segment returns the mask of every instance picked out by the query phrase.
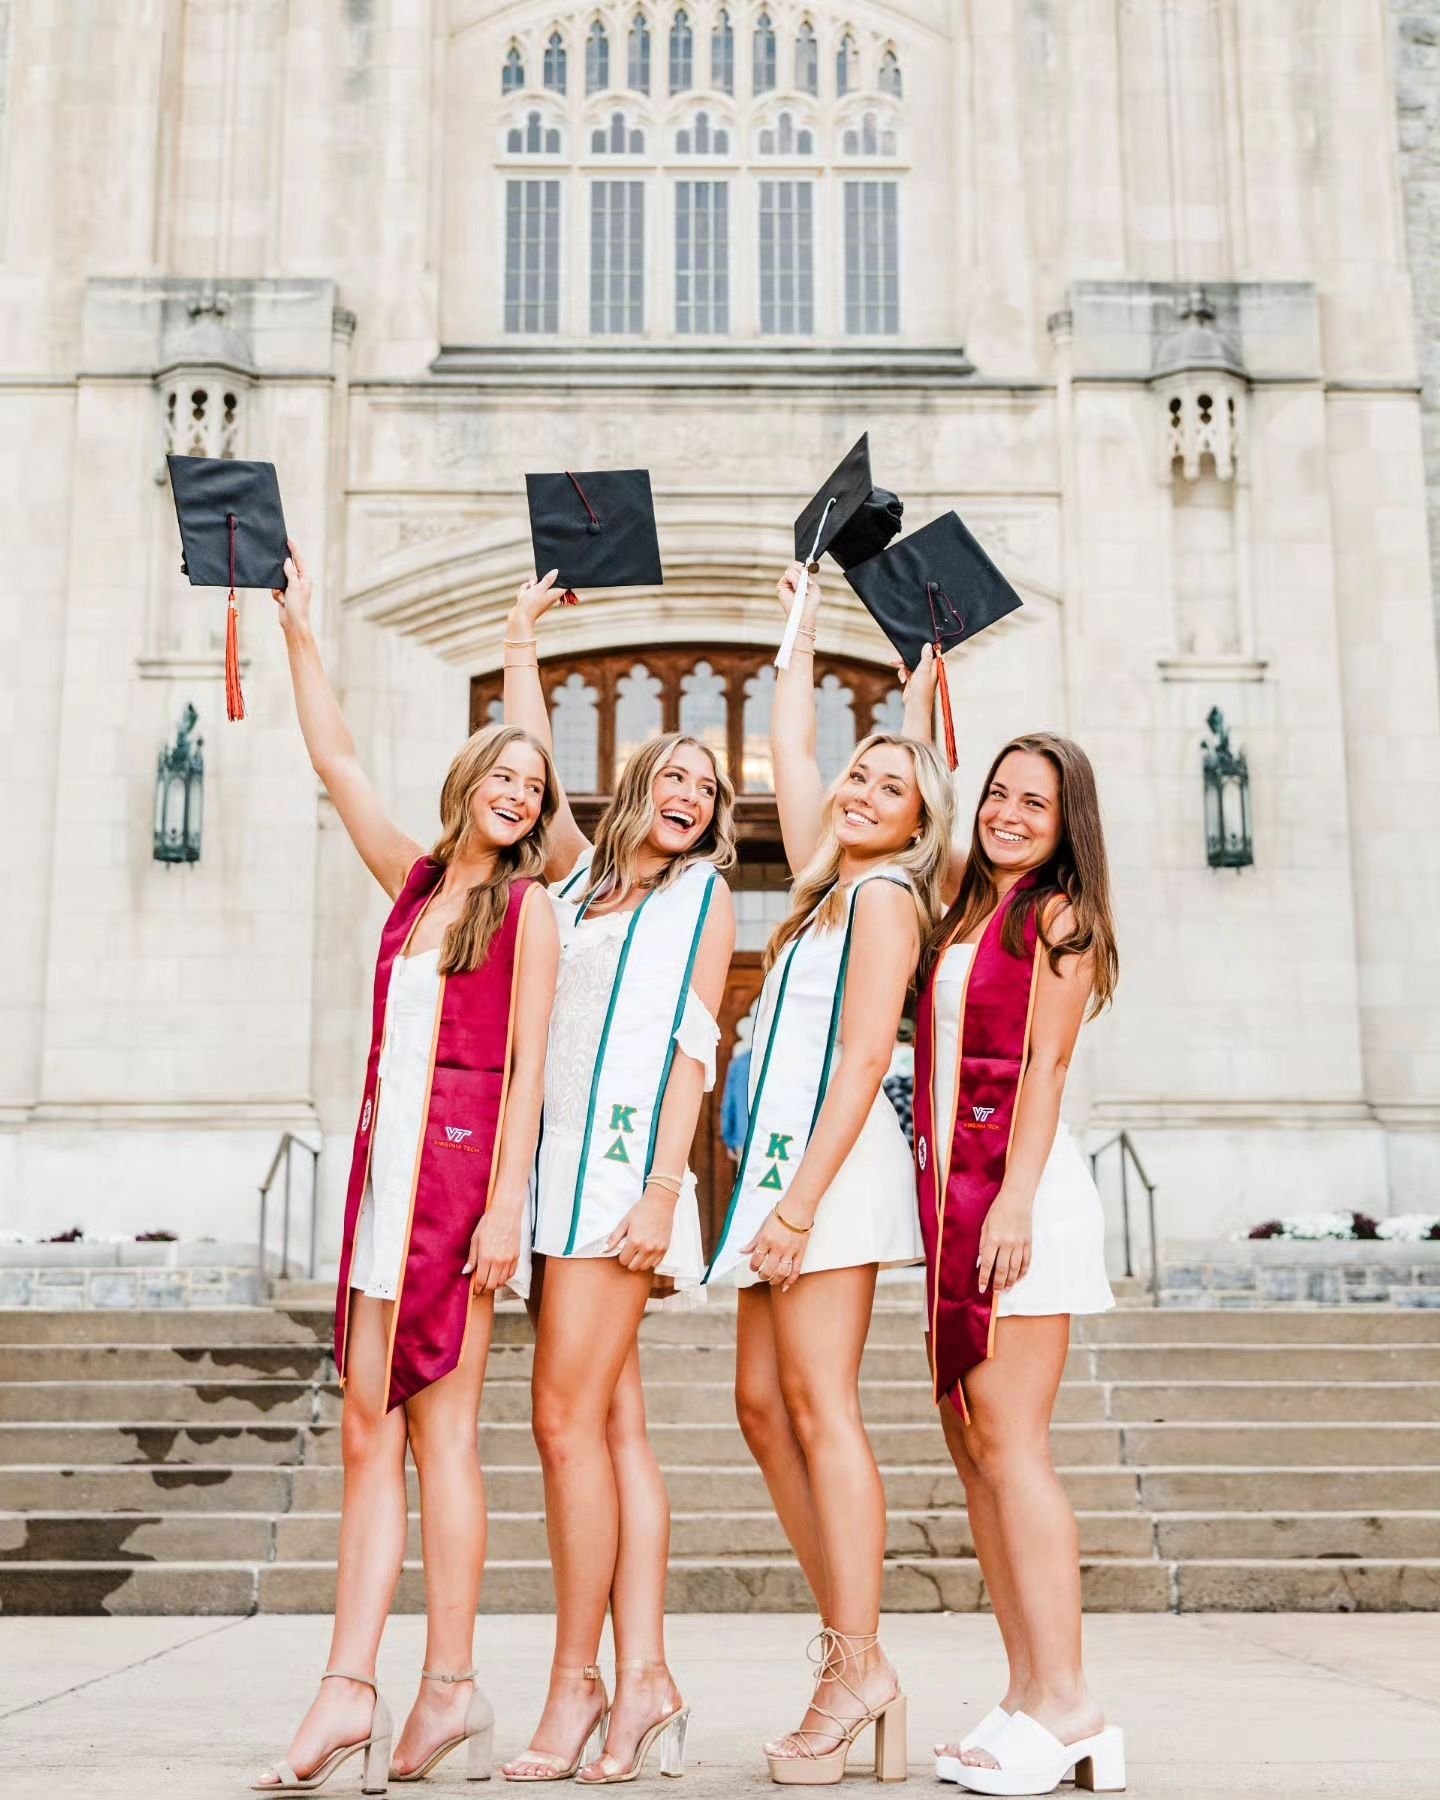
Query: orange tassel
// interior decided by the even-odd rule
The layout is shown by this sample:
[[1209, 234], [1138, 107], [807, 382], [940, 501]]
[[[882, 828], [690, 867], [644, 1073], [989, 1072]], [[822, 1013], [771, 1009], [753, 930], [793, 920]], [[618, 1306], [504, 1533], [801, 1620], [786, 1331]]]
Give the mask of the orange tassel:
[[228, 597], [225, 660], [225, 678], [227, 717], [231, 722], [245, 719], [245, 710], [241, 686], [238, 651], [238, 612], [233, 588]]
[[946, 665], [938, 645], [934, 652], [935, 656], [945, 745], [949, 769], [955, 771], [957, 764], [956, 741]]

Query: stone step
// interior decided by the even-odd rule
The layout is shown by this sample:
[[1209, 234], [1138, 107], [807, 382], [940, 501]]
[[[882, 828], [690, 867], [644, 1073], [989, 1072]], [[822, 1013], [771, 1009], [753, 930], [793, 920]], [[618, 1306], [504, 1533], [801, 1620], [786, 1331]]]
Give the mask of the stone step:
[[[40, 1381], [111, 1382], [186, 1380], [236, 1381], [263, 1380], [324, 1381], [334, 1379], [334, 1364], [327, 1348], [309, 1343], [187, 1346], [181, 1345], [84, 1344], [0, 1344], [0, 1382]], [[520, 1373], [519, 1361], [507, 1367], [507, 1373]], [[530, 1353], [525, 1347], [525, 1373]]]
[[1263, 1512], [1173, 1513], [1157, 1515], [1153, 1522], [1155, 1551], [1164, 1560], [1247, 1559], [1440, 1559], [1440, 1515], [1429, 1509], [1421, 1511], [1388, 1510], [1382, 1513], [1317, 1511], [1272, 1514]]
[[[1440, 1610], [1440, 1561], [1433, 1559], [1300, 1560], [1242, 1559], [1167, 1561], [1119, 1558], [1082, 1562], [1082, 1594], [1086, 1611], [1371, 1611]], [[0, 1611], [12, 1614], [128, 1614], [243, 1615], [254, 1611], [327, 1614], [333, 1607], [334, 1572], [325, 1564], [62, 1562], [0, 1563]], [[671, 1566], [667, 1606], [673, 1612], [811, 1611], [814, 1603], [794, 1563], [767, 1559], [716, 1563], [677, 1559]], [[891, 1561], [886, 1567], [882, 1605], [896, 1611], [978, 1611], [984, 1604], [978, 1566], [968, 1558]], [[485, 1571], [482, 1612], [549, 1611], [554, 1607], [548, 1566], [529, 1562], [494, 1562]], [[421, 1613], [424, 1606], [423, 1572], [413, 1562], [404, 1568], [393, 1606], [398, 1613]]]
[[1066, 1376], [1106, 1381], [1181, 1382], [1265, 1381], [1330, 1383], [1440, 1381], [1440, 1343], [1359, 1345], [1193, 1344], [1179, 1342], [1138, 1346], [1074, 1346], [1067, 1361]]
[[1412, 1382], [1353, 1382], [1322, 1384], [1311, 1381], [1118, 1382], [1106, 1388], [1107, 1416], [1119, 1421], [1352, 1422], [1395, 1423], [1440, 1420], [1440, 1383]]
[[[1361, 1466], [1377, 1469], [1395, 1465], [1440, 1465], [1440, 1426], [1424, 1423], [1270, 1423], [1260, 1424], [1212, 1423], [1128, 1424], [1120, 1427], [1123, 1463], [1138, 1467], [1189, 1465], [1226, 1466]], [[1100, 1428], [1070, 1427], [1074, 1431]]]
[[1290, 1345], [1440, 1344], [1440, 1309], [1278, 1306], [1266, 1309], [1135, 1308], [1075, 1319], [1072, 1326], [1073, 1341], [1089, 1345], [1279, 1344]]
[[192, 1346], [202, 1348], [255, 1344], [298, 1344], [311, 1346], [328, 1341], [328, 1330], [318, 1338], [314, 1316], [260, 1308], [237, 1308], [46, 1310], [35, 1308], [0, 1309], [0, 1345], [55, 1344]]
[[1227, 1467], [1153, 1468], [1138, 1470], [1138, 1505], [1156, 1517], [1172, 1512], [1270, 1511], [1277, 1513], [1388, 1508], [1440, 1510], [1440, 1467], [1316, 1467], [1304, 1468], [1233, 1468]]

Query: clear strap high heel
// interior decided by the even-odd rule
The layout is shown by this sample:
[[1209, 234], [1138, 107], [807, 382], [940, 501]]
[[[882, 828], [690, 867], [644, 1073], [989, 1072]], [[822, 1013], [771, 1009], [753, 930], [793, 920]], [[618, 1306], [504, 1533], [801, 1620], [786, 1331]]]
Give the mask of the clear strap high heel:
[[511, 1782], [549, 1782], [573, 1779], [581, 1766], [600, 1758], [610, 1706], [598, 1665], [590, 1664], [577, 1667], [552, 1665], [552, 1674], [598, 1684], [600, 1707], [572, 1758], [567, 1761], [563, 1756], [531, 1746], [501, 1768], [502, 1777]]
[[269, 1772], [275, 1779], [251, 1783], [252, 1791], [267, 1793], [298, 1793], [319, 1791], [344, 1763], [357, 1754], [364, 1753], [361, 1792], [367, 1795], [385, 1795], [387, 1788], [393, 1720], [373, 1677], [344, 1670], [326, 1670], [320, 1680], [347, 1679], [370, 1687], [375, 1695], [369, 1736], [364, 1740], [336, 1747], [305, 1777], [298, 1776], [287, 1761], [277, 1762]]
[[863, 1690], [863, 1676], [851, 1666], [879, 1643], [878, 1633], [851, 1637], [824, 1625], [809, 1647], [810, 1660], [818, 1667], [817, 1688], [822, 1680], [837, 1683], [856, 1703], [859, 1712], [837, 1713], [813, 1700], [809, 1709], [830, 1723], [822, 1727], [802, 1727], [788, 1734], [774, 1749], [767, 1747], [766, 1756], [771, 1780], [780, 1785], [835, 1785], [843, 1780], [849, 1754], [863, 1729], [875, 1725], [875, 1777], [880, 1782], [904, 1781], [907, 1776], [907, 1704], [904, 1694], [898, 1690], [877, 1706], [871, 1706]]
[[[638, 1740], [630, 1764], [624, 1767], [607, 1751], [583, 1765], [576, 1778], [581, 1785], [601, 1785], [635, 1780], [642, 1774], [652, 1748], [659, 1741], [661, 1775], [674, 1778], [683, 1776], [690, 1711], [683, 1702], [646, 1727]], [[621, 1673], [657, 1670], [669, 1674], [666, 1662], [630, 1659], [616, 1663], [617, 1690]], [[592, 1765], [600, 1771], [594, 1774], [584, 1773]]]
[[[492, 1774], [493, 1760], [494, 1709], [488, 1699], [477, 1687], [469, 1699], [463, 1731], [438, 1745], [419, 1766], [405, 1774], [391, 1767], [388, 1777], [395, 1782], [421, 1781], [447, 1756], [462, 1744], [467, 1746], [466, 1779], [471, 1780], [488, 1780]], [[420, 1678], [447, 1685], [476, 1681], [477, 1670], [473, 1669], [453, 1674], [422, 1669]]]

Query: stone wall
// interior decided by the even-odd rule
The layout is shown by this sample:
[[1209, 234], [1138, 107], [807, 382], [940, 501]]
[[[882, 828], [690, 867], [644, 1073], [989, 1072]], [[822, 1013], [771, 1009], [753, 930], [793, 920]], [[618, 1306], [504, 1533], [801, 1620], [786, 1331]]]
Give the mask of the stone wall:
[[1252, 1240], [1179, 1243], [1161, 1252], [1161, 1305], [1190, 1308], [1254, 1308], [1278, 1304], [1329, 1305], [1350, 1304], [1440, 1308], [1440, 1242]]
[[1395, 29], [1395, 85], [1407, 248], [1414, 296], [1418, 358], [1423, 389], [1422, 410], [1427, 486], [1432, 587], [1440, 629], [1440, 0], [1391, 0]]

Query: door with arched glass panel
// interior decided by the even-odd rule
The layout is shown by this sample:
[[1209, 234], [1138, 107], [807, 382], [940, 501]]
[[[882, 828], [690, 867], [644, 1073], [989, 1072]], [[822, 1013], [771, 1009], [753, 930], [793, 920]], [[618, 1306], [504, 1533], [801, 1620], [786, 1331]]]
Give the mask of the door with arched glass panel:
[[[770, 714], [775, 688], [772, 647], [666, 646], [547, 658], [539, 670], [550, 713], [557, 766], [581, 829], [592, 835], [613, 790], [615, 773], [635, 747], [663, 731], [682, 730], [711, 747], [728, 768], [736, 787], [740, 864], [730, 877], [737, 912], [737, 949], [721, 1011], [722, 1034], [715, 1090], [702, 1109], [692, 1161], [700, 1187], [702, 1222], [708, 1247], [718, 1233], [728, 1199], [730, 1161], [723, 1137], [723, 1095], [732, 1057], [744, 1047], [765, 942], [787, 908], [788, 874], [780, 842], [769, 739]], [[901, 729], [902, 705], [892, 672], [883, 666], [823, 655], [816, 658], [818, 759], [827, 781], [840, 772], [858, 739], [874, 728]], [[498, 673], [474, 678], [471, 697], [471, 730], [501, 717], [503, 677]]]

